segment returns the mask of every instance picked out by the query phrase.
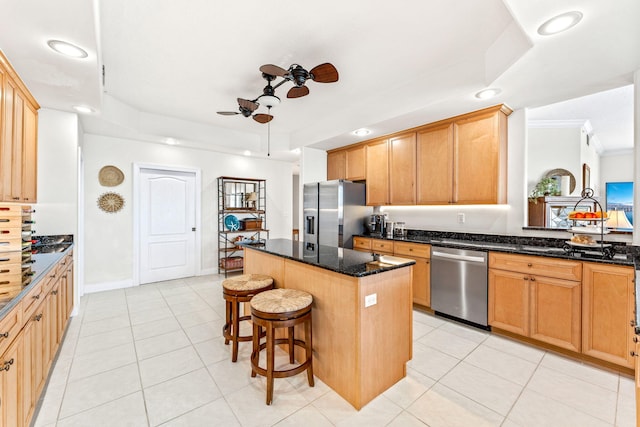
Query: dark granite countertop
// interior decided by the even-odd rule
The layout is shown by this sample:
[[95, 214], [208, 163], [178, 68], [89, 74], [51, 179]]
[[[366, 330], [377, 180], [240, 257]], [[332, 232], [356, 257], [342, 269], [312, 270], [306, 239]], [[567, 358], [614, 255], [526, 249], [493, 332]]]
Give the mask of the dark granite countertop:
[[428, 244], [435, 246], [486, 251], [493, 251], [516, 254], [553, 257], [574, 260], [633, 266], [640, 267], [640, 257], [637, 252], [627, 250], [627, 245], [620, 245], [624, 252], [619, 247], [612, 259], [606, 259], [599, 250], [601, 246], [596, 246], [587, 250], [576, 248], [572, 251], [568, 251], [564, 246], [565, 239], [552, 239], [533, 237], [520, 237], [458, 233], [417, 232], [411, 233], [405, 238], [388, 238], [377, 235], [360, 235], [360, 237], [397, 241]]
[[315, 250], [308, 247], [306, 243], [284, 239], [270, 239], [265, 242], [264, 246], [247, 246], [248, 249], [256, 250], [333, 271], [342, 274], [355, 277], [362, 277], [416, 264], [413, 260], [387, 255], [378, 255], [342, 248], [319, 245], [315, 245]]
[[55, 264], [63, 258], [72, 245], [65, 245], [63, 250], [52, 251], [49, 253], [32, 254], [32, 261], [34, 261], [31, 266], [33, 274], [31, 282], [26, 286], [22, 290], [16, 297], [7, 302], [0, 302], [0, 319], [4, 317], [14, 306], [18, 304], [23, 297], [27, 293], [42, 280]]

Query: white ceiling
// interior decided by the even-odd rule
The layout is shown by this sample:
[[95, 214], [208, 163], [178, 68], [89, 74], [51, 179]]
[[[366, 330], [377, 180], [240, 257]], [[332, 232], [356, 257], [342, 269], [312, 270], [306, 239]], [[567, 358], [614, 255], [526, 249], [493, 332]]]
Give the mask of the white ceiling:
[[[72, 104], [89, 104], [97, 113], [82, 118], [84, 131], [161, 142], [171, 136], [185, 145], [231, 152], [244, 150], [265, 151], [267, 126], [239, 116], [220, 116], [215, 111], [237, 109], [236, 97], [255, 99], [266, 84], [257, 68], [270, 62], [285, 68], [296, 62], [308, 69], [326, 61], [336, 65], [341, 79], [332, 85], [309, 82], [310, 96], [297, 99], [285, 99], [290, 82], [275, 91], [284, 101], [272, 110], [271, 135], [275, 158], [295, 159], [288, 150], [303, 146], [331, 148], [359, 141], [350, 131], [367, 126], [376, 136], [503, 102], [513, 108], [537, 107], [631, 84], [633, 72], [640, 69], [640, 3], [636, 0], [535, 0], [404, 0], [400, 3], [383, 0], [328, 0], [321, 3], [245, 1], [240, 2], [149, 0], [20, 0], [0, 0], [0, 8], [5, 16], [0, 34], [0, 46], [43, 107], [71, 111]], [[582, 23], [565, 33], [548, 37], [537, 35], [536, 28], [549, 17], [571, 10], [583, 11]], [[67, 59], [49, 50], [44, 42], [51, 37], [76, 43], [90, 52], [85, 60]], [[472, 95], [489, 85], [503, 89], [497, 98], [481, 101]], [[599, 126], [595, 108], [585, 114], [606, 147], [605, 125]], [[102, 87], [102, 65], [106, 71]]]

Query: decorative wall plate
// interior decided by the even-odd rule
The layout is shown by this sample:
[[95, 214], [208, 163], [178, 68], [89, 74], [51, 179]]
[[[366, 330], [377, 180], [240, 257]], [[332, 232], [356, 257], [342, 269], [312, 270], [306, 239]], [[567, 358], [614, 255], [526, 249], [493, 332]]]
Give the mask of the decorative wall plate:
[[108, 192], [101, 195], [98, 199], [98, 207], [105, 212], [110, 213], [114, 213], [120, 211], [123, 207], [125, 202], [122, 196], [116, 193], [112, 192]]
[[118, 168], [114, 166], [109, 165], [102, 168], [99, 173], [99, 181], [102, 186], [112, 187], [118, 185], [122, 183], [124, 179], [124, 175], [122, 171]]

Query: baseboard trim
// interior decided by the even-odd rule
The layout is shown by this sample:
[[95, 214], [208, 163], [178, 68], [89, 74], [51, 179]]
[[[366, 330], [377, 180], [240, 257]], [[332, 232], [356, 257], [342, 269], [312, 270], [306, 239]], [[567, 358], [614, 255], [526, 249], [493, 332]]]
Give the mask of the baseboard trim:
[[128, 278], [128, 280], [117, 281], [111, 282], [106, 282], [90, 284], [85, 284], [84, 289], [84, 294], [113, 290], [127, 288], [135, 286], [132, 280]]

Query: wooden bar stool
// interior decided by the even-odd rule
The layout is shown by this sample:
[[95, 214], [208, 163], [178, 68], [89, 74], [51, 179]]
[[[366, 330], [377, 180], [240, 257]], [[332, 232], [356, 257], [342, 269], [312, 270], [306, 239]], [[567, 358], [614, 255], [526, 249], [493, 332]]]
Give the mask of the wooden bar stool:
[[223, 335], [225, 339], [225, 346], [232, 340], [232, 362], [236, 362], [238, 353], [238, 342], [252, 341], [252, 335], [241, 336], [239, 330], [240, 322], [252, 319], [250, 315], [240, 316], [240, 302], [249, 302], [256, 294], [273, 289], [273, 280], [270, 276], [257, 274], [247, 274], [227, 279], [222, 282], [223, 290], [223, 296], [226, 302], [226, 316], [225, 323], [223, 327]]
[[[273, 398], [273, 379], [290, 377], [306, 370], [309, 384], [312, 388], [314, 384], [312, 361], [312, 325], [311, 306], [313, 299], [310, 293], [292, 289], [273, 289], [256, 295], [251, 301], [251, 318], [253, 325], [253, 350], [251, 356], [252, 378], [259, 374], [267, 378], [267, 389], [266, 404], [270, 405]], [[286, 370], [274, 370], [274, 358], [275, 344], [288, 344], [289, 356], [289, 362], [294, 365], [294, 346], [305, 348], [305, 360], [297, 366]], [[304, 323], [304, 340], [294, 338], [294, 326]], [[287, 338], [275, 338], [275, 328], [288, 328]], [[259, 367], [259, 353], [266, 348], [266, 369]], [[266, 330], [266, 342], [260, 344], [260, 338], [265, 335], [262, 330], [263, 326]]]

